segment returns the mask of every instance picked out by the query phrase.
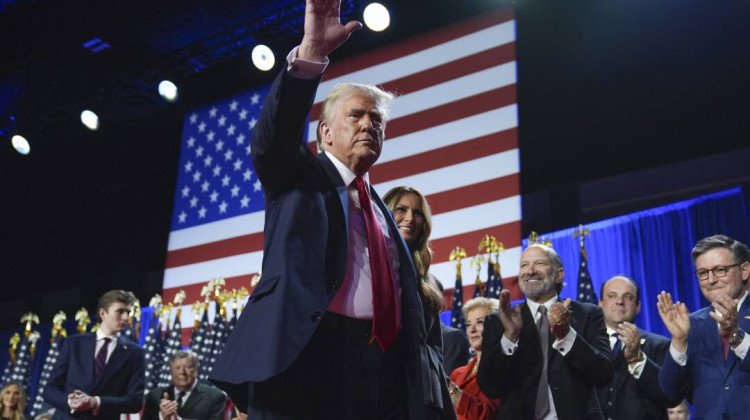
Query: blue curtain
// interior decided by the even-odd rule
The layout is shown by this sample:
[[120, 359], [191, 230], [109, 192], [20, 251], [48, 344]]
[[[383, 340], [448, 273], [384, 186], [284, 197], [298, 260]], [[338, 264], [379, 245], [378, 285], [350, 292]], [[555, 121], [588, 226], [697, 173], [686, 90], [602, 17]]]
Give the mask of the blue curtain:
[[[647, 330], [667, 335], [656, 308], [656, 296], [663, 290], [670, 292], [676, 300], [683, 301], [691, 312], [709, 304], [701, 294], [690, 255], [693, 245], [701, 238], [720, 233], [730, 236], [747, 244], [750, 237], [750, 231], [742, 188], [728, 190], [586, 225], [591, 234], [585, 242], [589, 264], [589, 270], [599, 299], [601, 283], [618, 274], [623, 274], [635, 280], [640, 287], [641, 311], [636, 320], [637, 325]], [[564, 287], [561, 294], [563, 298], [575, 299], [577, 288], [578, 265], [580, 260], [579, 241], [573, 237], [577, 227], [539, 235], [548, 238], [563, 261], [565, 270]]]

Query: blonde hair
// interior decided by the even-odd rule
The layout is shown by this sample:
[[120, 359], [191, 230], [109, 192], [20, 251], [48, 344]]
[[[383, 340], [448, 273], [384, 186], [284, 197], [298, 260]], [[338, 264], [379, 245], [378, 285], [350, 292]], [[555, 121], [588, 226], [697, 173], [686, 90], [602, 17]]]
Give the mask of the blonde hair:
[[324, 151], [323, 141], [320, 129], [322, 123], [326, 122], [330, 123], [335, 106], [339, 99], [350, 96], [354, 94], [360, 94], [373, 100], [382, 115], [384, 125], [388, 118], [388, 110], [395, 96], [393, 93], [385, 91], [374, 85], [369, 85], [353, 83], [338, 83], [332, 90], [323, 102], [321, 109], [316, 132], [317, 138], [317, 149], [319, 153]]
[[14, 386], [18, 387], [19, 391], [19, 401], [17, 407], [13, 411], [11, 415], [10, 420], [24, 420], [24, 416], [23, 413], [25, 410], [27, 402], [27, 397], [26, 392], [23, 386], [18, 382], [14, 381], [10, 381], [4, 385], [0, 393], [0, 416], [6, 407], [2, 401], [2, 397], [6, 392], [10, 386]]
[[475, 297], [466, 302], [463, 306], [462, 310], [464, 318], [466, 318], [468, 313], [472, 310], [481, 308], [486, 310], [490, 313], [499, 310], [499, 300], [494, 298], [479, 297]]
[[430, 207], [425, 197], [415, 188], [404, 186], [399, 186], [388, 191], [383, 197], [384, 203], [393, 211], [401, 197], [407, 194], [413, 194], [419, 199], [424, 217], [424, 223], [420, 237], [409, 247], [420, 282], [420, 292], [423, 297], [428, 303], [430, 307], [439, 312], [444, 308], [444, 300], [443, 295], [438, 289], [427, 280], [429, 269], [432, 259], [433, 254], [429, 244], [429, 240], [432, 224]]

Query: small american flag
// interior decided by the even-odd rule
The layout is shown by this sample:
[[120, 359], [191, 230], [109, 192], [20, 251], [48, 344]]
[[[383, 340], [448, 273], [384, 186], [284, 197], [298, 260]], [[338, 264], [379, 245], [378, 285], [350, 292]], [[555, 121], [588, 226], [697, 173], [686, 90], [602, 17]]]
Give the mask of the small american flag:
[[210, 374], [216, 359], [223, 350], [224, 346], [229, 334], [225, 319], [219, 308], [220, 303], [215, 301], [216, 309], [212, 327], [212, 333], [213, 339], [212, 348], [208, 350], [206, 366], [206, 373]]
[[165, 343], [161, 366], [159, 372], [158, 387], [164, 387], [172, 385], [171, 368], [169, 362], [169, 358], [177, 351], [181, 349], [182, 331], [180, 311], [179, 308], [173, 322], [172, 328], [168, 331]]
[[499, 263], [495, 263], [490, 259], [488, 262], [488, 274], [485, 292], [485, 297], [499, 299], [499, 295], [503, 288], [502, 282], [502, 278], [500, 274], [500, 267]]
[[47, 353], [45, 361], [39, 378], [37, 394], [33, 405], [30, 412], [30, 416], [33, 417], [42, 412], [52, 408], [49, 404], [45, 402], [42, 396], [45, 388], [48, 384], [51, 372], [57, 360], [59, 353], [59, 346], [60, 336], [56, 335], [52, 339], [50, 347]]
[[585, 247], [580, 247], [581, 253], [578, 278], [578, 288], [577, 297], [579, 302], [584, 302], [597, 304], [598, 302], [589, 271]]
[[457, 273], [454, 290], [453, 299], [452, 298], [453, 304], [451, 320], [451, 326], [458, 329], [465, 331], [465, 322], [462, 311], [463, 301], [463, 291], [462, 280], [461, 275], [459, 270]]
[[208, 366], [213, 345], [213, 339], [209, 325], [208, 312], [208, 308], [206, 307], [201, 318], [198, 329], [194, 331], [191, 339], [190, 350], [196, 353], [199, 357], [200, 365], [199, 380], [204, 383], [208, 376]]
[[160, 322], [160, 318], [157, 314], [151, 320], [144, 345], [145, 355], [145, 394], [158, 386], [160, 368], [163, 361], [162, 357], [163, 353], [163, 344], [161, 327]]

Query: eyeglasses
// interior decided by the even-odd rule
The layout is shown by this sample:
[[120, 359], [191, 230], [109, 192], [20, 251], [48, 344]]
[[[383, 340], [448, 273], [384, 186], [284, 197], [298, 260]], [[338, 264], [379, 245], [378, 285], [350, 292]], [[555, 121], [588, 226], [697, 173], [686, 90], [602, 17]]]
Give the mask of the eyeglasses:
[[696, 270], [695, 273], [699, 280], [708, 280], [709, 276], [709, 272], [713, 273], [714, 277], [718, 278], [722, 278], [727, 276], [729, 270], [734, 267], [740, 266], [744, 263], [735, 264], [726, 266], [717, 266], [709, 270], [703, 269]]

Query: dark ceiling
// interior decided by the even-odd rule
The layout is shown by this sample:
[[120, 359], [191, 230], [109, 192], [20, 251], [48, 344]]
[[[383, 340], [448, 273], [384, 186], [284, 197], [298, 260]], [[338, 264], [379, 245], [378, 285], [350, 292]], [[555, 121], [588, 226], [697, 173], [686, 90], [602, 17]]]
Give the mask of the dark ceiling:
[[[253, 43], [262, 40], [277, 51], [277, 63], [300, 38], [302, 1], [168, 0], [164, 1], [0, 0], [0, 198], [0, 277], [3, 283], [1, 329], [17, 323], [16, 314], [31, 309], [44, 314], [69, 306], [91, 305], [100, 292], [117, 286], [132, 289], [142, 300], [159, 291], [169, 228], [183, 114], [191, 108], [264, 83], [274, 75], [252, 70], [248, 56]], [[514, 3], [517, 20], [518, 93], [523, 193], [560, 189], [564, 191], [576, 183], [748, 146], [749, 84], [750, 3], [707, 0], [520, 0]], [[360, 53], [510, 2], [494, 0], [381, 1], [392, 9], [392, 27], [383, 34], [359, 31], [331, 59]], [[154, 87], [163, 76], [173, 79], [182, 91], [178, 103], [168, 104], [159, 98]], [[90, 133], [77, 120], [84, 106], [97, 110], [103, 122], [100, 131]], [[22, 156], [11, 149], [9, 137], [18, 130], [31, 141], [31, 154]], [[344, 0], [344, 15], [359, 17], [366, 1]], [[83, 45], [94, 38], [110, 46], [94, 54]]]

